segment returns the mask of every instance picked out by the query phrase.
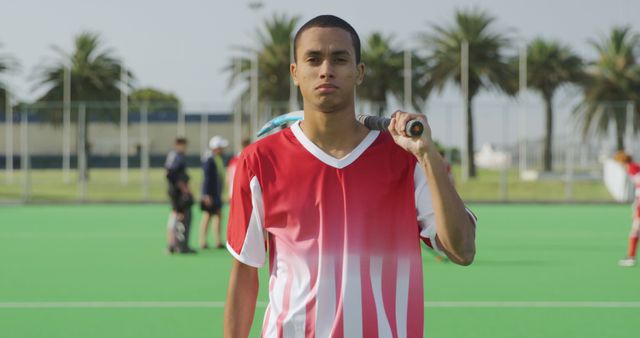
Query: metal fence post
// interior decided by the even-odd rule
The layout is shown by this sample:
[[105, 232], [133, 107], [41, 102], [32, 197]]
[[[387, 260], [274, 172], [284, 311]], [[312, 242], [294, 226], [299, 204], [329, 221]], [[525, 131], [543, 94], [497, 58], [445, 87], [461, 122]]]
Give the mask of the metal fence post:
[[70, 176], [70, 166], [71, 144], [71, 103], [71, 96], [70, 92], [71, 78], [69, 67], [65, 67], [64, 72], [63, 97], [63, 129], [62, 152], [63, 182], [69, 185], [71, 181]]
[[150, 160], [149, 155], [149, 147], [148, 120], [148, 102], [144, 102], [141, 108], [141, 137], [142, 141], [141, 154], [141, 166], [142, 174], [143, 200], [148, 202], [149, 198], [149, 164]]
[[129, 145], [128, 134], [128, 119], [129, 113], [127, 89], [128, 83], [128, 74], [125, 68], [122, 65], [121, 70], [121, 75], [122, 89], [120, 93], [120, 179], [122, 184], [126, 184], [128, 181], [128, 149]]
[[13, 112], [11, 102], [11, 98], [10, 93], [8, 88], [5, 89], [6, 99], [6, 107], [5, 114], [6, 112], [5, 127], [5, 138], [6, 158], [5, 156], [6, 162], [5, 180], [7, 184], [14, 182], [13, 181], [13, 166], [14, 168], [13, 159], [13, 147], [14, 149], [13, 140]]
[[565, 157], [566, 160], [565, 165], [565, 201], [573, 201], [574, 197], [574, 152], [574, 142], [570, 141], [568, 146], [566, 150]]
[[208, 116], [206, 112], [201, 113], [200, 124], [200, 155], [201, 155], [205, 152], [207, 148], [208, 134]]
[[80, 103], [79, 107], [78, 120], [79, 141], [78, 150], [79, 191], [79, 197], [81, 201], [85, 201], [87, 196], [87, 165], [86, 142], [87, 142], [86, 135], [86, 108], [85, 103]]
[[23, 189], [22, 190], [22, 198], [24, 202], [29, 202], [31, 195], [30, 163], [28, 135], [28, 109], [24, 108], [21, 113], [20, 133], [21, 137], [21, 164]]
[[178, 137], [184, 137], [186, 136], [185, 115], [181, 103], [178, 107], [177, 133]]

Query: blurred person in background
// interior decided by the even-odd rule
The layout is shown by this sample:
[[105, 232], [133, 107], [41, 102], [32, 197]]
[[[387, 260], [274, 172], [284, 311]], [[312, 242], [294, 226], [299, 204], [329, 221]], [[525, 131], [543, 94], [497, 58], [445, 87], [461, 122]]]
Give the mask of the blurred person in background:
[[213, 226], [214, 238], [216, 242], [216, 248], [224, 248], [221, 237], [221, 211], [223, 203], [223, 198], [225, 179], [225, 169], [222, 155], [225, 149], [229, 144], [227, 140], [219, 136], [214, 136], [209, 143], [210, 153], [203, 161], [203, 178], [201, 203], [202, 217], [200, 225], [200, 248], [204, 249], [208, 248], [207, 239], [207, 234], [212, 217], [216, 216], [213, 220]]
[[636, 259], [638, 240], [640, 236], [640, 164], [633, 161], [632, 157], [623, 151], [619, 151], [614, 155], [614, 159], [622, 164], [623, 164], [635, 187], [635, 196], [632, 208], [632, 224], [629, 239], [629, 244], [626, 258], [619, 261], [619, 265], [622, 267], [631, 267], [636, 265]]
[[179, 137], [175, 139], [174, 150], [167, 155], [165, 164], [166, 176], [168, 183], [168, 193], [171, 203], [172, 211], [169, 217], [168, 228], [168, 253], [195, 253], [195, 250], [188, 247], [191, 218], [191, 207], [193, 203], [193, 196], [188, 185], [190, 179], [187, 173], [186, 159], [187, 139], [183, 137]]

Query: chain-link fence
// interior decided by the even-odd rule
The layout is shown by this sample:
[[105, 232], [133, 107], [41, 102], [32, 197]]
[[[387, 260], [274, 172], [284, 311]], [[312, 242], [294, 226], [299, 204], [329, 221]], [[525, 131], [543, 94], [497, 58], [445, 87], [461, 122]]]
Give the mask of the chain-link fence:
[[[59, 102], [16, 106], [12, 111], [0, 114], [0, 125], [5, 137], [1, 138], [0, 168], [4, 169], [4, 179], [0, 181], [0, 200], [58, 202], [89, 201], [123, 202], [136, 201], [164, 201], [166, 186], [163, 167], [166, 154], [170, 151], [177, 136], [186, 136], [189, 141], [187, 157], [194, 191], [201, 182], [200, 160], [210, 137], [218, 134], [230, 141], [227, 158], [238, 151], [242, 138], [251, 138], [262, 125], [273, 117], [295, 109], [290, 102], [274, 103], [261, 103], [254, 107], [247, 103], [224, 110], [204, 109], [193, 110], [167, 104], [148, 102], [131, 102], [125, 111], [119, 102], [73, 102], [67, 106]], [[464, 148], [464, 108], [461, 102], [434, 101], [425, 108], [435, 138], [443, 147], [445, 156], [453, 165], [453, 176], [463, 199], [474, 201], [613, 201], [603, 183], [603, 163], [619, 147], [620, 133], [627, 151], [640, 158], [638, 138], [634, 131], [639, 119], [635, 105], [625, 102], [600, 104], [592, 120], [593, 127], [583, 134], [583, 119], [573, 105], [556, 106], [555, 111], [549, 164], [545, 164], [545, 111], [543, 105], [511, 100], [473, 103], [476, 176], [467, 178], [462, 174], [464, 164], [460, 156]], [[359, 101], [358, 112], [380, 111], [380, 105]]]
[[[136, 102], [130, 104], [130, 111], [123, 112], [119, 102], [72, 102], [68, 107], [56, 102], [17, 106], [13, 112], [2, 114], [3, 131], [7, 136], [1, 140], [3, 155], [0, 161], [5, 171], [4, 179], [0, 188], [0, 199], [12, 201], [155, 201], [164, 200], [165, 182], [162, 168], [167, 152], [171, 150], [176, 136], [185, 136], [189, 139], [188, 162], [193, 169], [199, 168], [201, 155], [206, 151], [209, 138], [214, 135], [219, 135], [229, 140], [234, 140], [233, 115], [230, 111], [184, 111], [180, 107], [150, 102]], [[195, 185], [199, 183], [199, 170], [192, 170]], [[236, 150], [231, 146], [229, 154]]]
[[[475, 144], [475, 163], [478, 169], [477, 176], [467, 179], [457, 169], [455, 174], [457, 187], [463, 197], [469, 200], [496, 201], [585, 202], [609, 202], [613, 201], [603, 181], [603, 169], [605, 161], [613, 155], [620, 145], [615, 141], [621, 136], [624, 140], [622, 147], [637, 159], [639, 155], [637, 129], [639, 118], [638, 112], [633, 102], [604, 102], [597, 104], [598, 116], [589, 118], [572, 103], [555, 105], [552, 121], [552, 130], [549, 141], [546, 134], [546, 113], [544, 105], [532, 99], [525, 102], [512, 100], [473, 103]], [[434, 102], [426, 110], [432, 125], [434, 138], [444, 146], [449, 160], [459, 169], [462, 163], [458, 154], [464, 149], [464, 133], [467, 127], [464, 122], [463, 106], [458, 103]], [[624, 125], [619, 134], [615, 124], [616, 114], [623, 114]], [[545, 154], [546, 147], [550, 150]]]

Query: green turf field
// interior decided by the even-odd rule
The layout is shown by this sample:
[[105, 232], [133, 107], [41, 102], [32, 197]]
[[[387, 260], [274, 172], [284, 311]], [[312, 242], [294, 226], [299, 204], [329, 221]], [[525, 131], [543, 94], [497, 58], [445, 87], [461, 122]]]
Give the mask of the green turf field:
[[[21, 171], [16, 171], [11, 184], [0, 179], [0, 201], [22, 201], [25, 190], [29, 190], [29, 202], [66, 202], [85, 201], [98, 202], [147, 201], [162, 202], [166, 200], [166, 181], [163, 168], [152, 168], [149, 173], [149, 188], [145, 194], [142, 171], [138, 169], [130, 169], [127, 184], [120, 183], [120, 169], [91, 169], [90, 177], [83, 197], [82, 188], [77, 182], [77, 171], [71, 170], [71, 183], [65, 185], [62, 171], [55, 169], [35, 169], [30, 172], [26, 189]], [[524, 182], [519, 179], [517, 169], [512, 169], [508, 175], [506, 193], [506, 199], [510, 201], [540, 201], [544, 202], [555, 201], [584, 201], [607, 202], [613, 201], [606, 189], [602, 181], [577, 181], [571, 186], [572, 194], [567, 196], [567, 185], [561, 180], [543, 180], [532, 182]], [[464, 182], [460, 179], [460, 166], [453, 166], [456, 179], [456, 188], [467, 201], [499, 201], [503, 199], [501, 187], [501, 173], [496, 171], [481, 169], [477, 178]], [[196, 192], [202, 181], [202, 171], [197, 168], [190, 168], [189, 173], [192, 179], [191, 186]]]
[[[223, 305], [231, 257], [224, 251], [212, 249], [192, 256], [164, 256], [167, 207], [160, 205], [111, 205], [45, 206], [0, 206], [0, 337], [119, 337], [221, 337]], [[616, 263], [625, 251], [630, 211], [629, 206], [480, 205], [474, 208], [479, 217], [477, 258], [473, 265], [465, 268], [438, 262], [428, 252], [424, 254], [426, 295], [425, 336], [444, 338], [477, 337], [487, 338], [536, 337], [588, 337], [629, 338], [637, 335], [640, 310], [640, 267], [628, 269], [617, 268]], [[265, 305], [259, 305], [251, 336], [257, 336]], [[266, 285], [267, 268], [262, 270], [262, 286]], [[266, 300], [265, 288], [261, 288], [260, 301]], [[199, 220], [199, 213], [195, 212], [195, 225]]]

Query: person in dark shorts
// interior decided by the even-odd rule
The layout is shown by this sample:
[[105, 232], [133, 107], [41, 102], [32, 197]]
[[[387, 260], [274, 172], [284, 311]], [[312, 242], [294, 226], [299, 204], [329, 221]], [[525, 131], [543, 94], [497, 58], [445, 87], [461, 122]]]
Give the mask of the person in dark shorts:
[[170, 199], [172, 210], [169, 218], [168, 227], [168, 253], [195, 253], [195, 250], [188, 247], [189, 239], [189, 234], [191, 219], [191, 207], [193, 204], [193, 197], [188, 185], [189, 181], [186, 164], [186, 152], [187, 142], [186, 138], [178, 137], [175, 141], [175, 149], [168, 154], [165, 162], [166, 176], [168, 183], [168, 194]]
[[224, 150], [228, 145], [228, 141], [219, 136], [215, 136], [209, 141], [209, 146], [211, 153], [203, 160], [203, 177], [201, 205], [202, 215], [202, 219], [200, 225], [200, 249], [208, 249], [207, 238], [210, 220], [215, 216], [213, 220], [213, 229], [217, 248], [224, 248], [221, 238], [221, 220], [222, 196], [225, 180], [224, 176], [225, 172], [224, 164], [221, 156]]

